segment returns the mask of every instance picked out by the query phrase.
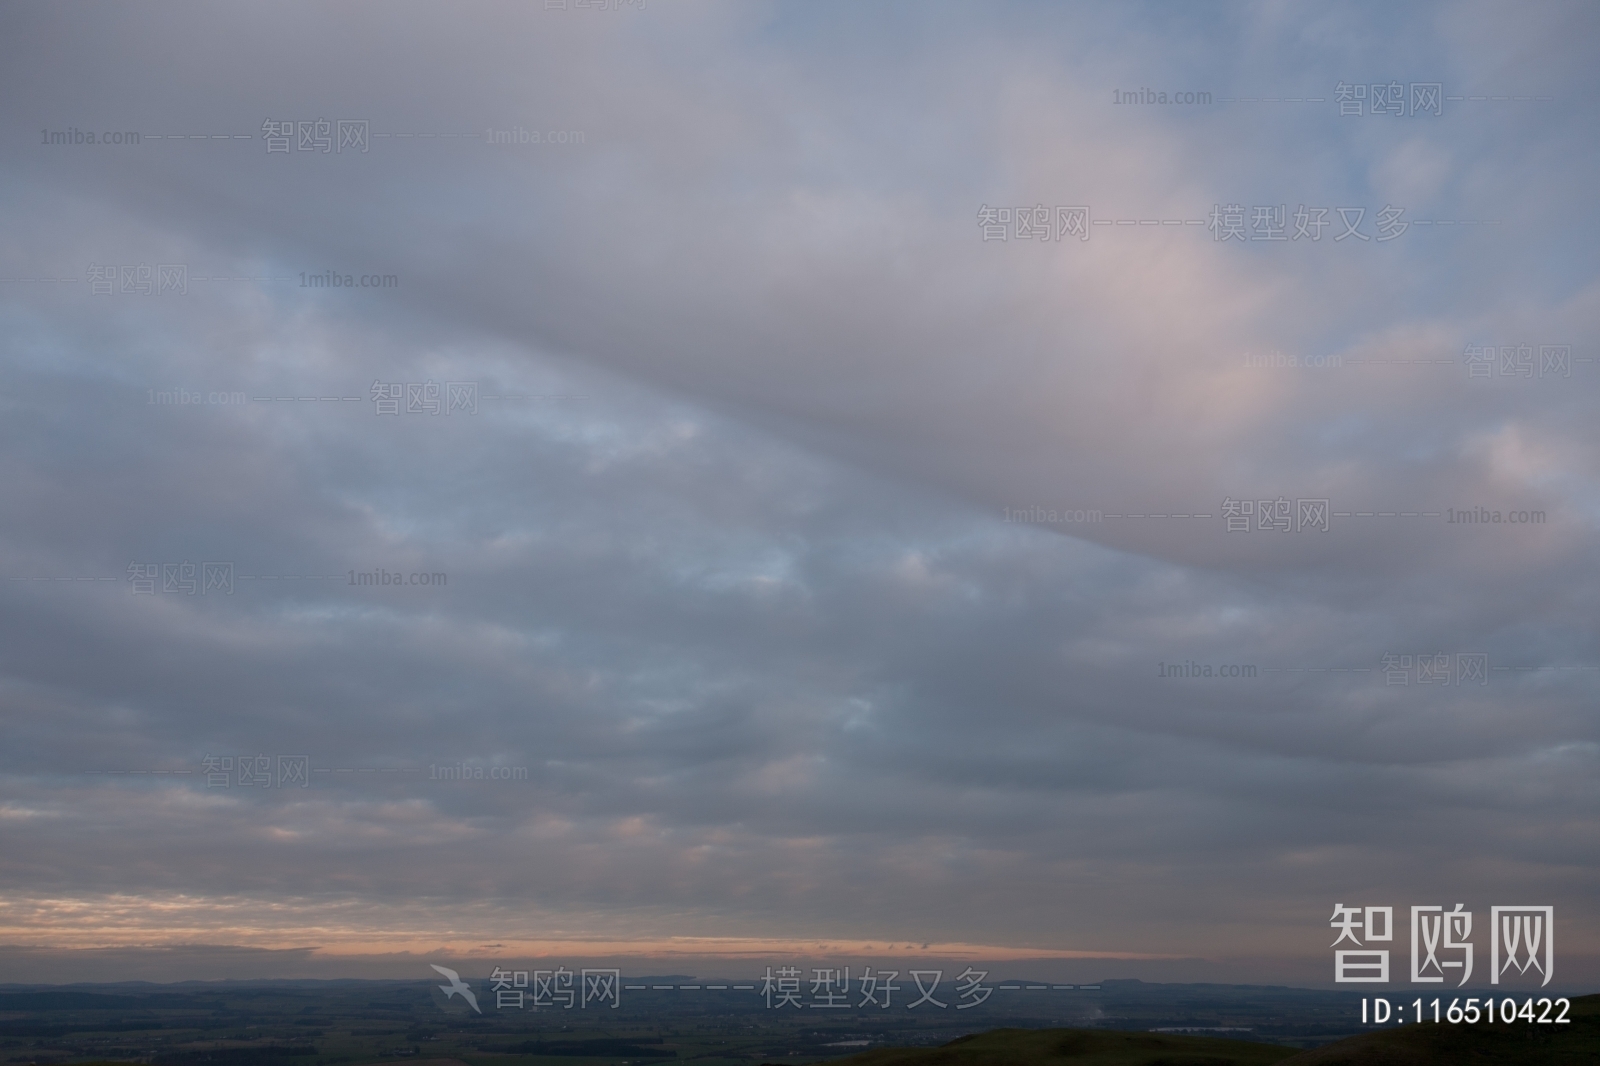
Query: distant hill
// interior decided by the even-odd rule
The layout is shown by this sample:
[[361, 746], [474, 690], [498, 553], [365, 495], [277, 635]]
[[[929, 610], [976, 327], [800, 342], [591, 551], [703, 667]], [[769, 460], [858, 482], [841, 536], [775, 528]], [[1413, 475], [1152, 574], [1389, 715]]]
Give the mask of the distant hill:
[[1573, 999], [1568, 1025], [1518, 1023], [1487, 1025], [1414, 1024], [1366, 1033], [1306, 1052], [1269, 1044], [1195, 1036], [1096, 1029], [1001, 1029], [961, 1038], [937, 1048], [879, 1048], [830, 1062], [829, 1066], [1259, 1066], [1595, 1066], [1600, 1063], [1600, 994]]
[[96, 993], [71, 990], [40, 991], [0, 993], [0, 1012], [27, 1012], [172, 1008], [185, 1009], [215, 1009], [224, 1006], [220, 1001], [200, 1001], [192, 996], [172, 993], [156, 993], [144, 995], [123, 995]]

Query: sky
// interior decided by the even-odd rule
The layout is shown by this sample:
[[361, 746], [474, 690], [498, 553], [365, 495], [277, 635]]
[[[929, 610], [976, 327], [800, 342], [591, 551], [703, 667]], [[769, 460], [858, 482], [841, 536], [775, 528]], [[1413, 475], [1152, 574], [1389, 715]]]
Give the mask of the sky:
[[1335, 987], [1335, 907], [1393, 906], [1395, 974], [1406, 968], [1410, 907], [1467, 905], [1484, 977], [1493, 906], [1553, 906], [1555, 984], [1591, 991], [1600, 978], [1600, 537], [1600, 281], [1596, 267], [1600, 8], [1584, 3], [881, 4], [562, 0], [233, 4], [23, 0], [0, 10], [0, 955], [13, 982], [431, 976], [425, 964], [609, 959], [644, 972], [741, 975], [779, 959], [980, 959], [1058, 979], [1205, 980]]

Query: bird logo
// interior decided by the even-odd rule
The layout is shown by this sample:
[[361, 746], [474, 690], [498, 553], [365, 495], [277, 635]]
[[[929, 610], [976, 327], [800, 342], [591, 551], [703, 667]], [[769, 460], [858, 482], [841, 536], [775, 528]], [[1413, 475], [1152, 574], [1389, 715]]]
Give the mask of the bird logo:
[[457, 971], [435, 964], [430, 964], [431, 968], [449, 979], [450, 984], [438, 986], [440, 990], [444, 992], [447, 1000], [459, 993], [463, 998], [477, 1013], [481, 1014], [475, 995], [469, 986], [462, 981]]

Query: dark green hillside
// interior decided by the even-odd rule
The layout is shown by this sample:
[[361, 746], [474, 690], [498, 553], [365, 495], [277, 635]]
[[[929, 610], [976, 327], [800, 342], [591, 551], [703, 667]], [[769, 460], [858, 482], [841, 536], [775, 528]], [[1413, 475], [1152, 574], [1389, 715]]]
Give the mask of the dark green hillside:
[[1000, 1029], [961, 1038], [938, 1048], [901, 1049], [891, 1048], [875, 1049], [837, 1061], [833, 1066], [1048, 1066], [1267, 1066], [1282, 1062], [1297, 1054], [1295, 1049], [1266, 1044], [1196, 1036], [1083, 1029]]

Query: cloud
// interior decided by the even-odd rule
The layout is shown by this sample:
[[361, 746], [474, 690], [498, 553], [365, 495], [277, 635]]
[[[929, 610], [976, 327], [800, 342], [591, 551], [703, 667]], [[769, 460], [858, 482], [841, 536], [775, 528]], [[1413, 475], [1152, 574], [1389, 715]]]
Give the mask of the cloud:
[[[10, 943], [78, 950], [205, 944], [340, 955], [376, 974], [386, 951], [468, 950], [470, 938], [649, 953], [677, 936], [763, 945], [884, 942], [1103, 956], [1238, 959], [1215, 973], [1325, 979], [1324, 920], [1332, 900], [1551, 900], [1573, 953], [1593, 952], [1592, 874], [1573, 849], [1594, 830], [1595, 284], [1584, 173], [1593, 13], [1557, 5], [1524, 22], [1493, 8], [1421, 8], [1389, 39], [1376, 6], [1316, 13], [1268, 3], [1170, 22], [1130, 9], [865, 11], [710, 4], [623, 11], [290, 5], [256, 11], [122, 6], [86, 23], [55, 6], [18, 6], [5, 15], [3, 348], [0, 835]], [[1333, 86], [1444, 79], [1444, 115], [1340, 117]], [[1089, 240], [984, 240], [980, 208], [1088, 206]], [[1257, 206], [1324, 209], [1333, 226], [1318, 240], [1226, 241], [1207, 222], [1234, 203], [1258, 236]], [[1113, 104], [1113, 89], [1209, 91], [1211, 106]], [[270, 153], [262, 121], [308, 121], [309, 147]], [[300, 973], [306, 957], [245, 954], [227, 972]], [[136, 131], [139, 144], [48, 143], [52, 131]], [[148, 964], [174, 976], [215, 972], [195, 955]], [[1405, 207], [1406, 231], [1377, 241], [1384, 207]], [[1334, 240], [1352, 204], [1366, 239]]]

